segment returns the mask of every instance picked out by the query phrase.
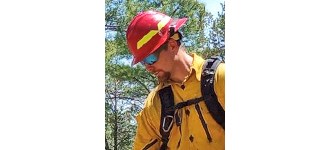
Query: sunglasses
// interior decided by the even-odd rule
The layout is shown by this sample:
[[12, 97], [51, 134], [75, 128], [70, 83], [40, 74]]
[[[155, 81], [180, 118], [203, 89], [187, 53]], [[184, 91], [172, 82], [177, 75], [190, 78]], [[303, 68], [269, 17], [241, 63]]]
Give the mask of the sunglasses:
[[158, 61], [159, 56], [160, 52], [166, 48], [167, 46], [168, 45], [163, 45], [165, 46], [162, 46], [157, 50], [153, 53], [148, 56], [140, 62], [142, 65], [152, 65]]
[[157, 54], [152, 53], [154, 54], [151, 54], [143, 60], [140, 62], [144, 65], [148, 64], [146, 65], [152, 65], [158, 61], [158, 56], [155, 55]]

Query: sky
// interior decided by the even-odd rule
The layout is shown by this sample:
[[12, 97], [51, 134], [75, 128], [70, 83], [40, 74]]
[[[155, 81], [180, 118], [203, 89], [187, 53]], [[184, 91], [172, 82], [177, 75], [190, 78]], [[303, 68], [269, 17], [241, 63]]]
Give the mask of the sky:
[[224, 3], [224, 0], [197, 0], [205, 4], [206, 6], [206, 10], [211, 12], [213, 15], [214, 16], [218, 15], [217, 14], [217, 11], [218, 13], [221, 9], [220, 2], [223, 3]]

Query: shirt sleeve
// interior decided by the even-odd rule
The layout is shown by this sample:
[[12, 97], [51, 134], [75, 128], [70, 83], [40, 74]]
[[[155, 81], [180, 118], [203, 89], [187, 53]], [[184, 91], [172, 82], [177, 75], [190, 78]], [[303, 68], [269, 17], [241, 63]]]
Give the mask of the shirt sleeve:
[[137, 125], [136, 135], [135, 137], [133, 149], [136, 150], [159, 150], [161, 145], [161, 138], [159, 134], [159, 128], [157, 125], [160, 119], [159, 115], [157, 120], [157, 111], [156, 106], [152, 105], [152, 100], [154, 97], [155, 92], [152, 92], [148, 97], [146, 101], [145, 107], [143, 109], [136, 117]]
[[215, 79], [214, 88], [219, 102], [225, 111], [225, 63], [220, 63], [218, 67], [216, 72]]

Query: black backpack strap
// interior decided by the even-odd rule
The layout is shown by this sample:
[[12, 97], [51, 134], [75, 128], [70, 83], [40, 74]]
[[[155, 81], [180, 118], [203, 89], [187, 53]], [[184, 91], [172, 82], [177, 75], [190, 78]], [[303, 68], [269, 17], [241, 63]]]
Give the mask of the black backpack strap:
[[159, 95], [161, 102], [161, 113], [160, 128], [160, 132], [162, 136], [162, 144], [160, 149], [162, 150], [166, 150], [169, 139], [168, 138], [173, 125], [174, 119], [174, 110], [175, 112], [174, 105], [174, 98], [171, 86], [169, 86], [164, 88], [159, 91]]
[[201, 91], [207, 107], [210, 113], [216, 122], [222, 126], [224, 130], [225, 128], [225, 112], [223, 108], [218, 101], [217, 97], [214, 90], [214, 77], [216, 70], [218, 66], [221, 62], [221, 58], [219, 57], [210, 57], [212, 58], [206, 60], [203, 66], [203, 71], [201, 77]]

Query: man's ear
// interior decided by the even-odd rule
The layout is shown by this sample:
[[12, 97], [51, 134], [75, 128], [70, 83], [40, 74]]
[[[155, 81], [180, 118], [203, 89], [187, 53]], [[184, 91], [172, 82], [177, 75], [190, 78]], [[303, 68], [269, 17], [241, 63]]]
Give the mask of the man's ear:
[[178, 49], [179, 51], [179, 46], [177, 41], [173, 39], [170, 38], [168, 42], [168, 49], [173, 52], [177, 53]]

